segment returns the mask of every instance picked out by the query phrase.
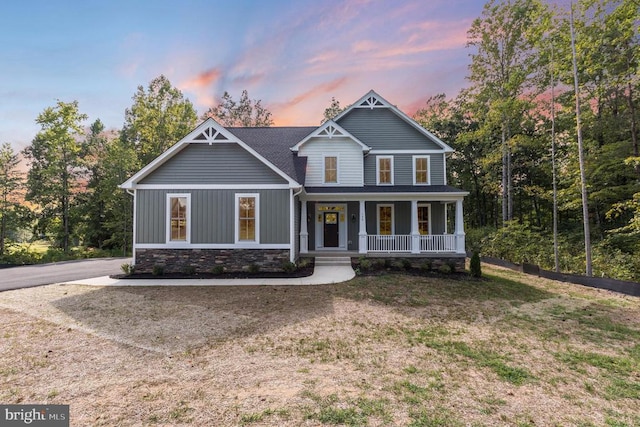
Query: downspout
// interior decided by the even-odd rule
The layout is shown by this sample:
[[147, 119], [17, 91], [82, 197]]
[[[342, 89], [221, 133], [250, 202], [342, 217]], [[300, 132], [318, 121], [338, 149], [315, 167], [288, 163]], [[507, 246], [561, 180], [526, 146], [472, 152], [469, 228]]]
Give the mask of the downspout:
[[[301, 185], [298, 192], [294, 193], [295, 188], [293, 187], [291, 188], [290, 211], [290, 262], [294, 263], [295, 259], [295, 207], [294, 205], [295, 201], [295, 197], [301, 194], [304, 189]], [[300, 220], [302, 221], [302, 217]]]
[[133, 197], [133, 207], [132, 230], [132, 265], [135, 266], [136, 262], [136, 252], [135, 250], [137, 230], [136, 223], [136, 213], [137, 209], [136, 196], [136, 190], [125, 189], [126, 192]]

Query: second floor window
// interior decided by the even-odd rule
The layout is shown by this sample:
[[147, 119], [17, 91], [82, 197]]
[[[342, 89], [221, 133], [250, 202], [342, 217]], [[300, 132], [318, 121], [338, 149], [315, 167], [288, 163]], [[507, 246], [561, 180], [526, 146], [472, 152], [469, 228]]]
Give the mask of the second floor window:
[[377, 185], [393, 185], [393, 157], [389, 156], [378, 156], [377, 159]]
[[338, 183], [338, 158], [335, 156], [324, 156], [324, 183]]
[[429, 173], [429, 166], [430, 160], [428, 156], [414, 156], [414, 184], [418, 185], [421, 184], [426, 185], [430, 184]]

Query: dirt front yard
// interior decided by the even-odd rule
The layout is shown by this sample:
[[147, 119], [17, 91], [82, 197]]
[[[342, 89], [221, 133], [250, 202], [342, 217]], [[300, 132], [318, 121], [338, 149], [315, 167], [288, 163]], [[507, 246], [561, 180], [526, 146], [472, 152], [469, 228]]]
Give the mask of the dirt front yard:
[[483, 266], [488, 276], [482, 281], [460, 278], [407, 276], [399, 274], [363, 277], [338, 285], [295, 287], [169, 287], [121, 288], [57, 285], [0, 293], [0, 403], [33, 403], [70, 404], [72, 426], [114, 425], [275, 426], [339, 425], [486, 426], [640, 426], [640, 299], [537, 278]]

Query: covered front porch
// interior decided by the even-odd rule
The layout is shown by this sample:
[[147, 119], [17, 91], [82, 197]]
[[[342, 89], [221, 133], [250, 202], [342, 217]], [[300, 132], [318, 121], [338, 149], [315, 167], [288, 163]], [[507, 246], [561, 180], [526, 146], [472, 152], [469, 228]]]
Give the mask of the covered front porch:
[[465, 239], [462, 202], [464, 194], [432, 195], [422, 193], [405, 195], [392, 194], [376, 195], [370, 194], [360, 195], [358, 200], [349, 199], [341, 194], [322, 194], [300, 200], [299, 254], [320, 254], [325, 252], [364, 255], [377, 255], [391, 254], [420, 256], [439, 255], [465, 255]]

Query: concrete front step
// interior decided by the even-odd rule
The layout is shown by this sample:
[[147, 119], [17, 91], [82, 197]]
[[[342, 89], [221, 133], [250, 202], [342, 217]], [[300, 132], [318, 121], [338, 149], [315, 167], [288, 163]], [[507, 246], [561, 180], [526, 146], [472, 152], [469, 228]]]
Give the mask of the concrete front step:
[[351, 257], [315, 257], [315, 266], [351, 266]]

